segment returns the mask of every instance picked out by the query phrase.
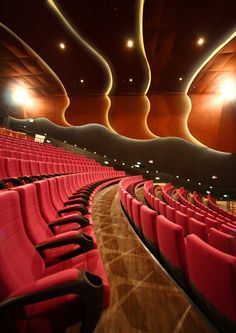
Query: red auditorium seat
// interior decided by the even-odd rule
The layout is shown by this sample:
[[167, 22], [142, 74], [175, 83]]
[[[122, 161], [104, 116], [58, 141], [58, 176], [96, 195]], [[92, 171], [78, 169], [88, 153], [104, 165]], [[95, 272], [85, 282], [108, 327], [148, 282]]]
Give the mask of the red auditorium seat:
[[[30, 333], [40, 332], [49, 333], [49, 332], [58, 333], [75, 323], [82, 320], [82, 332], [92, 332], [100, 315], [101, 309], [107, 307], [109, 303], [109, 288], [108, 283], [99, 252], [96, 249], [82, 255], [47, 268], [44, 261], [35, 249], [25, 233], [21, 216], [19, 199], [17, 191], [8, 191], [0, 193], [0, 204], [2, 208], [0, 211], [0, 224], [1, 234], [5, 236], [1, 238], [0, 261], [2, 265], [0, 279], [0, 305], [1, 313], [9, 313], [6, 317], [5, 328], [9, 323], [9, 332], [14, 332], [15, 327], [21, 333], [26, 332], [24, 325]], [[10, 318], [8, 322], [6, 318]]]
[[183, 229], [182, 227], [170, 221], [160, 214], [157, 218], [157, 235], [160, 254], [165, 264], [170, 271], [174, 276], [180, 283], [184, 283], [186, 277], [187, 271], [185, 245], [185, 241]]
[[223, 332], [232, 333], [236, 331], [236, 258], [214, 248], [195, 235], [189, 235], [187, 238], [186, 250], [188, 271], [189, 277], [193, 291], [193, 293], [197, 301], [208, 313], [212, 320], [220, 326]]
[[168, 205], [161, 200], [159, 202], [159, 212], [160, 214], [165, 216], [166, 214], [166, 207]]
[[205, 217], [204, 222], [207, 226], [208, 230], [210, 228], [221, 229], [221, 223], [218, 221], [214, 219], [207, 217]]
[[192, 233], [196, 235], [200, 238], [206, 242], [208, 242], [208, 230], [207, 225], [193, 218], [189, 218], [188, 221], [188, 226], [190, 235]]
[[223, 252], [231, 255], [236, 256], [236, 238], [233, 236], [227, 234], [214, 228], [210, 228], [209, 231], [209, 244], [219, 250]]
[[142, 205], [140, 211], [142, 233], [149, 248], [155, 253], [157, 253], [158, 249], [158, 244], [156, 226], [156, 222], [157, 212], [149, 208], [145, 205]]
[[[57, 261], [74, 255], [79, 254], [83, 251], [83, 247], [89, 250], [94, 247], [94, 242], [95, 236], [92, 228], [88, 226], [84, 229], [77, 231], [71, 231], [62, 233], [60, 229], [58, 231], [53, 228], [53, 223], [49, 226], [43, 218], [40, 211], [35, 187], [35, 183], [22, 186], [13, 189], [18, 192], [20, 197], [20, 201], [24, 225], [29, 238], [32, 242], [46, 259], [48, 264], [50, 264]], [[64, 221], [60, 221], [62, 225], [69, 223], [65, 219]], [[84, 231], [87, 232], [85, 236], [78, 234]], [[64, 240], [68, 237], [68, 243], [64, 242]], [[78, 238], [78, 242], [76, 244], [76, 238]], [[47, 197], [45, 197], [45, 201], [47, 201]]]
[[176, 210], [168, 205], [166, 205], [166, 212], [165, 217], [172, 222], [175, 222], [175, 212]]
[[189, 220], [188, 216], [180, 211], [177, 210], [175, 213], [175, 223], [179, 225], [183, 228], [184, 233], [184, 237], [185, 236], [189, 234], [188, 222], [188, 218]]
[[134, 223], [134, 226], [138, 235], [141, 237], [142, 237], [141, 219], [140, 213], [142, 204], [137, 199], [133, 198], [131, 203], [132, 207], [132, 215]]
[[225, 224], [222, 224], [221, 227], [221, 231], [228, 234], [233, 236], [236, 237], [236, 229], [229, 226]]

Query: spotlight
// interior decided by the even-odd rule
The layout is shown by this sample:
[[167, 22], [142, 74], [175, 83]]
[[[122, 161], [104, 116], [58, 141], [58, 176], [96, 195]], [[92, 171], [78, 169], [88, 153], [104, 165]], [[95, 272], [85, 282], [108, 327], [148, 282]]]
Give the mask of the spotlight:
[[18, 87], [14, 89], [12, 93], [12, 99], [16, 104], [28, 106], [32, 104], [32, 101], [26, 89], [22, 87]]
[[236, 87], [235, 82], [229, 79], [223, 82], [220, 89], [222, 98], [226, 100], [232, 100], [236, 98]]
[[133, 48], [134, 44], [134, 41], [130, 39], [128, 41], [127, 39], [126, 46], [129, 48]]

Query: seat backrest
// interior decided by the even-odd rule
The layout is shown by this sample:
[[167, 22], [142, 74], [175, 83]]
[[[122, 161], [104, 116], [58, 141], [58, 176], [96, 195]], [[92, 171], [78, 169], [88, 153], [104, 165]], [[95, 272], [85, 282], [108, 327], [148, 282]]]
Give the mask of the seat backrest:
[[188, 272], [190, 281], [207, 302], [222, 314], [228, 319], [236, 323], [236, 258], [214, 248], [200, 239], [200, 238], [195, 235], [189, 235], [187, 238], [187, 243], [186, 248]]
[[207, 217], [205, 217], [204, 222], [207, 226], [208, 230], [209, 228], [213, 228], [220, 229], [221, 227], [221, 223], [218, 221], [214, 219]]
[[24, 159], [17, 161], [19, 162], [19, 166], [20, 172], [22, 176], [30, 176], [31, 174], [30, 166], [30, 162], [27, 160], [22, 160]]
[[185, 236], [189, 234], [188, 221], [188, 216], [180, 211], [176, 210], [175, 215], [175, 223], [182, 227], [184, 232], [184, 234]]
[[156, 222], [157, 212], [149, 208], [145, 205], [142, 205], [140, 211], [141, 225], [143, 234], [146, 239], [154, 244], [158, 244], [157, 239], [156, 226]]
[[166, 216], [166, 207], [168, 205], [161, 200], [159, 202], [159, 213], [162, 215]]
[[8, 177], [7, 173], [6, 172], [6, 168], [5, 164], [6, 158], [2, 157], [0, 157], [0, 177], [1, 181], [3, 179], [7, 179]]
[[189, 232], [190, 234], [192, 233], [196, 235], [200, 238], [206, 242], [208, 242], [208, 230], [207, 225], [201, 222], [200, 222], [193, 218], [189, 218], [188, 221]]
[[18, 161], [16, 158], [6, 158], [5, 163], [6, 170], [8, 177], [20, 177], [21, 175], [19, 168]]
[[40, 180], [42, 181], [37, 181], [34, 183], [36, 187], [38, 200], [40, 211], [43, 218], [47, 223], [58, 217], [57, 212], [52, 202], [52, 201], [49, 188], [49, 184], [47, 180]]
[[31, 184], [20, 186], [13, 189], [18, 192], [20, 197], [20, 201], [23, 220], [26, 232], [29, 238], [34, 245], [44, 241], [50, 237], [54, 235], [43, 218], [40, 211], [37, 194], [35, 183]]
[[236, 256], [236, 238], [233, 236], [227, 234], [214, 228], [210, 228], [209, 231], [209, 244], [215, 248], [225, 253]]
[[221, 227], [221, 231], [228, 234], [233, 236], [236, 237], [236, 229], [229, 226], [225, 224], [222, 224]]
[[135, 225], [138, 230], [141, 230], [141, 219], [140, 212], [142, 204], [137, 199], [133, 198], [131, 203], [132, 207], [132, 212], [133, 220]]
[[42, 259], [26, 235], [23, 224], [18, 193], [14, 191], [6, 191], [0, 193], [0, 204], [1, 208], [0, 213], [0, 233], [1, 237], [0, 256], [0, 263], [1, 267], [0, 272], [0, 298], [1, 300], [8, 296], [12, 292], [17, 289], [25, 286], [25, 285], [34, 281], [41, 276], [45, 268], [45, 265]]
[[175, 222], [175, 209], [172, 207], [168, 205], [166, 205], [166, 215], [165, 215], [167, 219], [171, 221], [171, 222]]
[[180, 226], [170, 221], [160, 214], [157, 218], [157, 235], [160, 253], [175, 267], [179, 269], [184, 272], [186, 271], [186, 261], [185, 242], [183, 228]]

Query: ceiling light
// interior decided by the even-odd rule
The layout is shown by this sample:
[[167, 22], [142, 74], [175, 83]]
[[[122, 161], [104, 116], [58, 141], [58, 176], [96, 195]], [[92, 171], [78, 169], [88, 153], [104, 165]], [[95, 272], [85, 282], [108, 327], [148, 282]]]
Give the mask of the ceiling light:
[[147, 161], [151, 164], [153, 164], [155, 162], [152, 160]]
[[201, 185], [201, 182], [199, 182], [198, 185]]
[[197, 40], [197, 44], [200, 46], [202, 46], [205, 42], [204, 38], [201, 37]]
[[223, 82], [220, 89], [222, 98], [228, 100], [232, 100], [236, 98], [236, 87], [235, 82], [229, 79]]
[[80, 79], [80, 83], [84, 83], [84, 79]]
[[229, 196], [226, 194], [224, 194], [223, 197], [226, 198]]
[[148, 169], [146, 172], [147, 173], [149, 173]]
[[59, 45], [59, 48], [63, 50], [67, 47], [65, 45], [62, 41]]
[[67, 143], [66, 139], [65, 141], [64, 139], [64, 143]]
[[141, 165], [141, 162], [139, 161], [137, 162], [136, 163], [136, 164]]
[[96, 154], [96, 152], [93, 153]]
[[179, 178], [179, 175], [176, 175], [176, 178]]
[[131, 168], [135, 167], [133, 166], [132, 164]]
[[141, 166], [136, 164], [134, 166], [138, 168]]
[[160, 171], [156, 170], [156, 174], [157, 173]]
[[29, 122], [33, 123], [34, 121], [34, 119], [29, 119]]
[[206, 191], [207, 195], [208, 194], [212, 193], [210, 191]]
[[211, 189], [214, 187], [210, 186], [208, 187]]
[[28, 93], [27, 89], [24, 88], [19, 86], [20, 87], [15, 88], [12, 93], [12, 98], [15, 103], [20, 105], [24, 105], [28, 106], [32, 104], [32, 100]]
[[107, 161], [103, 161], [105, 162], [103, 163], [108, 165], [110, 163]]
[[126, 46], [129, 48], [133, 48], [134, 46], [134, 41], [130, 39], [128, 41], [127, 39]]
[[131, 78], [129, 78], [129, 82], [133, 82], [133, 79]]
[[125, 165], [124, 161], [122, 164], [123, 165]]
[[216, 175], [212, 175], [211, 179], [212, 178], [213, 179], [217, 179], [218, 177]]
[[160, 177], [155, 177], [156, 180], [160, 180]]
[[114, 159], [115, 163], [117, 160], [118, 159]]
[[187, 179], [188, 183], [190, 180], [191, 179]]
[[106, 155], [104, 155], [104, 158], [106, 158]]
[[86, 150], [86, 148], [83, 149]]
[[179, 77], [179, 81], [182, 81], [184, 79], [181, 77]]

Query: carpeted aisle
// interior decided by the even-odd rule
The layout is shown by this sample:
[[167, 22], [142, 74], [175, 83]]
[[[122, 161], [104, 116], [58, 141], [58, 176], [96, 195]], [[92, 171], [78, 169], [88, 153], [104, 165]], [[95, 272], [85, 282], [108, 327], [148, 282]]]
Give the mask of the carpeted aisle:
[[[216, 331], [207, 321], [172, 280], [163, 270], [156, 261], [143, 246], [129, 224], [121, 208], [118, 191], [118, 185], [114, 185], [105, 189], [98, 193], [93, 205], [93, 218], [98, 247], [101, 253], [110, 283], [111, 291], [111, 303], [109, 308], [103, 313], [94, 333], [179, 333], [211, 333]], [[70, 333], [78, 332], [75, 327], [67, 331]]]

